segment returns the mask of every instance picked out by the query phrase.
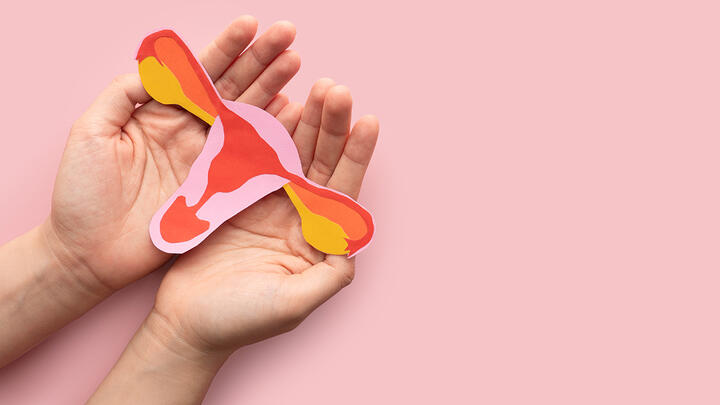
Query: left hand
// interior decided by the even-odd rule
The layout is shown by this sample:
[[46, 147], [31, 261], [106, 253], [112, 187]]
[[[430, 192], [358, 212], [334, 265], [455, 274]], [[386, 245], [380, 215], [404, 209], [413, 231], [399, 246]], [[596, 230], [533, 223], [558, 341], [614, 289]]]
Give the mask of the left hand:
[[[177, 188], [188, 174], [190, 166], [203, 147], [208, 127], [190, 114], [175, 107], [163, 105], [151, 100], [143, 87], [138, 74], [128, 74], [117, 78], [72, 127], [56, 181], [50, 217], [42, 227], [50, 246], [67, 276], [92, 293], [103, 297], [157, 268], [172, 256], [155, 248], [150, 239], [148, 225], [153, 214]], [[288, 98], [277, 93], [298, 71], [300, 62], [297, 54], [286, 49], [294, 39], [295, 27], [287, 22], [280, 22], [273, 25], [246, 50], [256, 33], [257, 22], [253, 17], [246, 16], [237, 19], [201, 53], [199, 59], [219, 90], [221, 97], [255, 105], [277, 113]]]

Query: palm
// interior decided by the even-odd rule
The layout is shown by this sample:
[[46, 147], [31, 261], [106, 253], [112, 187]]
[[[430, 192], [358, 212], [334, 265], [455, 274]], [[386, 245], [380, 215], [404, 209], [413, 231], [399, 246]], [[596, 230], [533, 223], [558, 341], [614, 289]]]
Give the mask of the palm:
[[293, 275], [299, 274], [326, 257], [305, 244], [299, 229], [299, 220], [287, 197], [279, 191], [264, 198], [221, 226], [200, 246], [180, 257], [166, 276], [158, 293], [156, 309], [168, 317], [190, 325], [188, 329], [196, 333], [199, 340], [219, 347], [231, 347], [236, 341], [251, 342], [263, 339], [279, 328], [286, 329], [295, 325], [301, 318], [291, 305], [292, 297], [297, 296], [296, 284], [292, 282]]
[[[185, 339], [215, 348], [232, 348], [257, 341], [293, 328], [318, 305], [349, 283], [353, 277], [354, 261], [341, 256], [325, 255], [309, 246], [302, 236], [299, 216], [284, 191], [280, 190], [265, 197], [226, 222], [199, 246], [180, 257], [167, 274], [158, 293], [154, 310], [185, 332]], [[313, 156], [314, 163], [304, 165], [309, 178], [317, 182], [356, 196], [377, 135], [377, 125], [373, 118], [359, 120], [348, 139], [351, 103], [348, 92], [340, 86], [327, 90], [332, 84], [321, 80], [310, 93], [322, 93], [322, 97], [310, 97], [305, 108], [301, 124], [284, 122], [285, 126], [295, 130], [293, 136], [301, 156]], [[318, 171], [319, 161], [330, 170], [324, 174]]]
[[[179, 186], [188, 174], [190, 166], [202, 149], [207, 132], [207, 126], [187, 112], [149, 100], [136, 75], [127, 75], [104, 92], [73, 128], [64, 154], [53, 197], [52, 223], [73, 255], [82, 258], [83, 267], [102, 285], [112, 290], [118, 288], [158, 267], [170, 257], [153, 246], [148, 233], [148, 225], [153, 214]], [[296, 54], [285, 50], [294, 37], [294, 28], [286, 23], [275, 24], [253, 44], [254, 51], [235, 56], [243, 50], [254, 36], [256, 21], [246, 17], [236, 21], [203, 52], [202, 61], [224, 97], [279, 111], [288, 102], [285, 97], [273, 97], [296, 72], [300, 64]], [[138, 108], [134, 107], [136, 103], [146, 103]], [[256, 60], [262, 54], [267, 60]]]
[[[111, 285], [122, 285], [126, 279], [134, 279], [167, 260], [170, 256], [155, 248], [147, 236], [147, 224], [157, 208], [169, 197], [187, 175], [190, 165], [202, 148], [207, 128], [188, 114], [174, 108], [151, 102], [135, 110], [127, 125], [123, 126], [121, 137], [98, 140], [76, 134], [79, 138], [88, 140], [70, 144], [66, 152], [66, 163], [61, 169], [59, 180], [67, 178], [75, 186], [67, 187], [60, 183], [54, 196], [54, 220], [62, 227], [71, 230], [70, 224], [83, 233], [75, 235], [79, 246], [102, 254], [89, 255], [90, 261], [87, 265], [93, 268], [103, 267], [107, 263], [116, 263], [122, 266], [122, 271], [109, 272], [102, 282]], [[102, 181], [91, 181], [83, 187], [77, 187], [77, 173], [95, 173]]]

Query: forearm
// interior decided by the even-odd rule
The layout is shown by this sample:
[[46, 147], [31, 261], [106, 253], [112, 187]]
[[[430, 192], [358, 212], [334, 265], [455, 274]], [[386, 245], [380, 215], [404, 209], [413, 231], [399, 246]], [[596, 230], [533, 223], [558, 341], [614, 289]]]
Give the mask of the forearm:
[[175, 334], [172, 327], [158, 314], [152, 311], [143, 324], [136, 333], [116, 364], [87, 404], [197, 404], [201, 403], [214, 377], [230, 353], [226, 352], [210, 352], [197, 349], [188, 344]]
[[77, 278], [69, 267], [72, 263], [64, 259], [61, 252], [53, 247], [52, 235], [48, 234], [46, 225], [42, 225], [0, 247], [0, 326], [0, 367], [5, 365], [21, 355], [48, 335], [81, 315], [100, 301], [108, 294], [93, 291]]

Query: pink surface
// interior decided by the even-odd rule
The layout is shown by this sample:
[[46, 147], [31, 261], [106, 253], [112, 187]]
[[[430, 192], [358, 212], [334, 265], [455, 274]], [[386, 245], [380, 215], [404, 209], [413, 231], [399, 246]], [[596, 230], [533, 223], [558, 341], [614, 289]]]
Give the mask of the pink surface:
[[[265, 28], [275, 19], [290, 19], [298, 25], [296, 48], [304, 58], [301, 72], [287, 93], [301, 100], [314, 80], [327, 74], [352, 88], [358, 113], [376, 113], [381, 121], [381, 138], [360, 202], [372, 211], [379, 225], [373, 246], [359, 255], [356, 281], [291, 333], [238, 351], [216, 379], [205, 404], [338, 404], [398, 403], [427, 404], [720, 404], [719, 248], [720, 244], [720, 58], [717, 2], [602, 1], [504, 1], [468, 6], [466, 1], [394, 3], [385, 1], [341, 2], [142, 2], [133, 0], [109, 7], [98, 1], [75, 5], [65, 2], [7, 4], [0, 18], [0, 46], [6, 58], [0, 77], [3, 124], [0, 189], [18, 192], [0, 199], [0, 237], [5, 241], [38, 223], [47, 215], [52, 184], [69, 126], [113, 75], [136, 69], [133, 52], [146, 33], [165, 26], [178, 30], [193, 50], [202, 48], [234, 15], [253, 13]], [[0, 404], [75, 404], [84, 401], [107, 372], [150, 307], [161, 273], [156, 273], [123, 290], [19, 360], [0, 371]], [[55, 108], [40, 121], [32, 107], [40, 101]]]

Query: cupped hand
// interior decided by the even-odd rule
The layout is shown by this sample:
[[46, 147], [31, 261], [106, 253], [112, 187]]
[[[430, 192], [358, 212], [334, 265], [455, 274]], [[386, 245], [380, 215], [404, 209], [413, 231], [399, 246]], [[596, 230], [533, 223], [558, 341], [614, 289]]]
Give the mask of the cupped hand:
[[[89, 290], [105, 295], [148, 273], [162, 264], [171, 257], [153, 246], [148, 233], [148, 225], [153, 214], [179, 186], [188, 174], [190, 166], [203, 147], [208, 129], [206, 125], [182, 109], [153, 102], [145, 91], [137, 73], [117, 77], [72, 127], [55, 184], [51, 214], [42, 227], [56, 257], [77, 281]], [[277, 112], [287, 103], [287, 98], [277, 93], [299, 71], [299, 55], [287, 49], [295, 37], [295, 28], [289, 22], [279, 22], [273, 25], [248, 48], [256, 33], [258, 21], [246, 15], [236, 20], [201, 53], [199, 58], [223, 98], [251, 104]]]
[[[263, 198], [222, 225], [199, 246], [178, 258], [164, 278], [157, 295], [154, 309], [148, 319], [172, 342], [182, 342], [202, 351], [229, 351], [289, 330], [298, 325], [311, 311], [352, 281], [354, 274], [354, 260], [341, 256], [327, 255], [315, 250], [304, 241], [301, 231], [300, 218], [282, 189]], [[349, 90], [343, 86], [336, 86], [330, 79], [322, 79], [313, 86], [304, 109], [298, 104], [287, 104], [276, 115], [294, 138], [307, 178], [357, 199], [378, 135], [378, 122], [374, 116], [363, 117], [350, 129], [352, 101]]]

